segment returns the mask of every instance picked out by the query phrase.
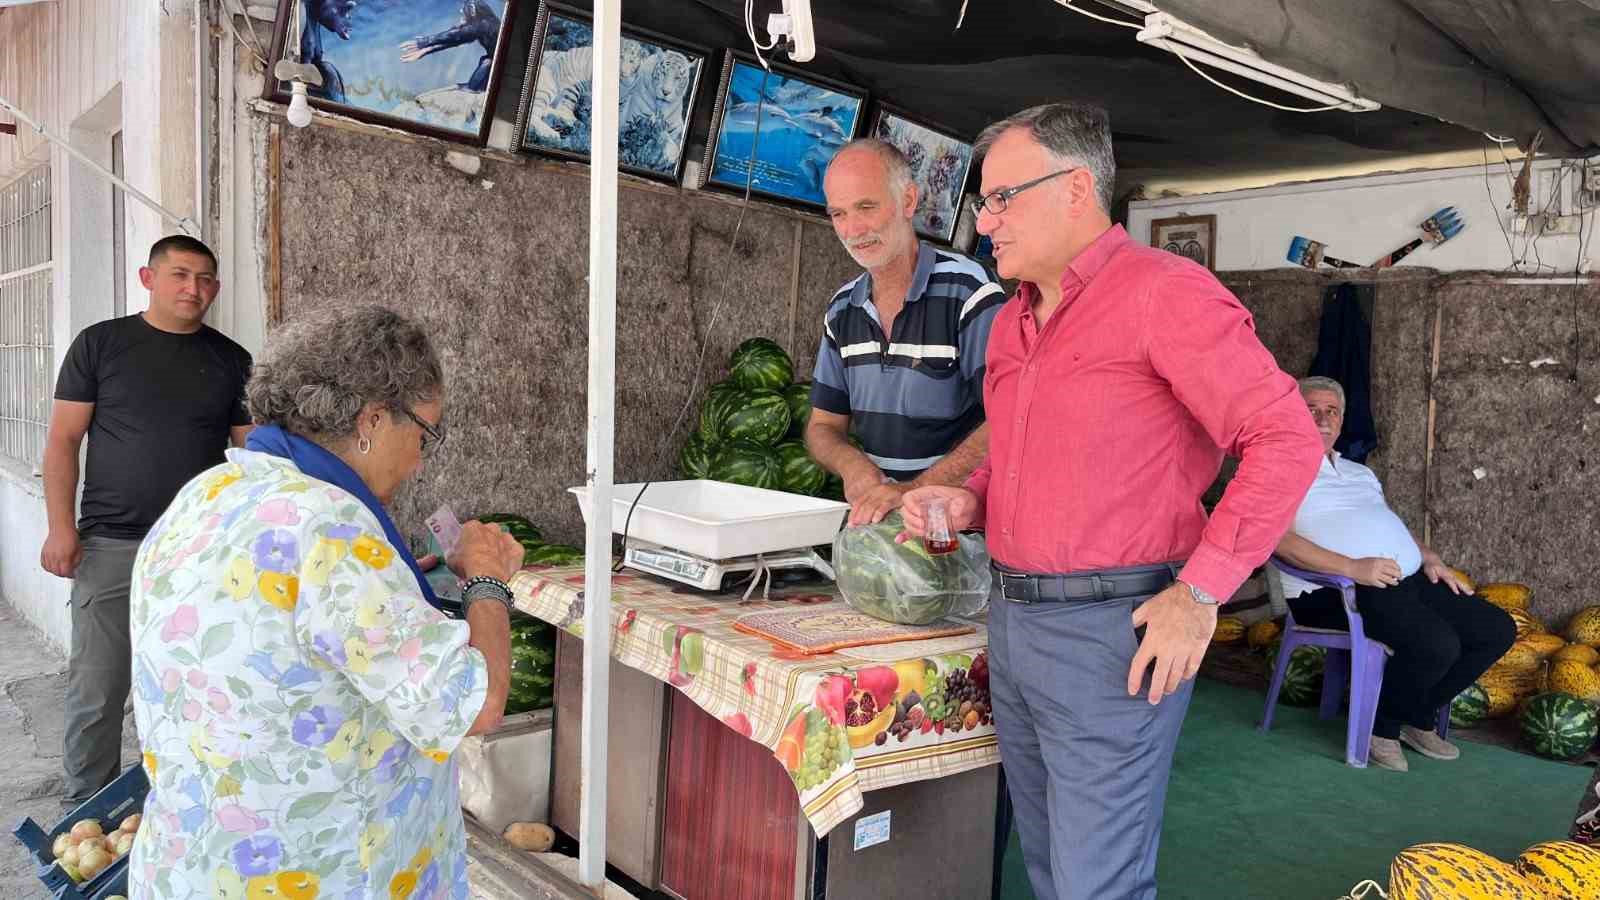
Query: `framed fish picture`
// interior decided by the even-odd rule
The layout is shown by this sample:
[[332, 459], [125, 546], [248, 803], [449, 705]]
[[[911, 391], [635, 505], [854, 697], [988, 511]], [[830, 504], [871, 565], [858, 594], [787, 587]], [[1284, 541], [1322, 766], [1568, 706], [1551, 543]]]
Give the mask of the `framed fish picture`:
[[[316, 68], [323, 84], [309, 87], [308, 100], [312, 107], [359, 120], [481, 146], [487, 138], [512, 19], [519, 0], [280, 0], [271, 53], [272, 60], [288, 59]], [[266, 92], [268, 99], [285, 103], [291, 98], [289, 84], [269, 77]]]
[[[683, 169], [689, 124], [709, 52], [650, 32], [623, 27], [620, 54], [619, 82], [619, 167], [632, 174], [678, 183]], [[587, 12], [547, 2], [541, 4], [533, 34], [516, 127], [522, 149], [580, 161], [589, 161], [593, 57], [592, 16]]]
[[826, 203], [822, 188], [823, 176], [834, 154], [856, 134], [863, 121], [867, 92], [846, 84], [773, 64], [769, 73], [752, 56], [729, 50], [726, 54], [702, 172], [702, 185], [737, 192], [750, 191], [770, 198], [821, 208]]
[[960, 216], [960, 203], [974, 156], [974, 145], [950, 133], [913, 118], [890, 106], [879, 104], [870, 134], [900, 149], [910, 164], [919, 195], [914, 220], [916, 232], [945, 246], [952, 243]]

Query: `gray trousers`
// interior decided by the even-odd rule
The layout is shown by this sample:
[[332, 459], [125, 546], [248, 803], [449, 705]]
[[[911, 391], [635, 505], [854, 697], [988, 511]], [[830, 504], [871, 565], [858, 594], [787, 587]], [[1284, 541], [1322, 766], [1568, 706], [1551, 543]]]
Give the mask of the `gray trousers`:
[[132, 567], [141, 541], [92, 536], [82, 539], [83, 557], [75, 574], [71, 594], [72, 629], [65, 716], [64, 766], [66, 781], [65, 802], [85, 800], [117, 777], [120, 771], [124, 709], [131, 685], [131, 658], [129, 601]]
[[1130, 615], [1146, 598], [1093, 602], [1016, 604], [992, 591], [988, 618], [991, 697], [1005, 773], [1026, 866], [1036, 900], [1149, 900], [1156, 897], [1156, 857], [1172, 758], [1193, 688], [1192, 680], [1152, 708], [1144, 691], [1132, 698], [1126, 692], [1127, 675], [1137, 646]]

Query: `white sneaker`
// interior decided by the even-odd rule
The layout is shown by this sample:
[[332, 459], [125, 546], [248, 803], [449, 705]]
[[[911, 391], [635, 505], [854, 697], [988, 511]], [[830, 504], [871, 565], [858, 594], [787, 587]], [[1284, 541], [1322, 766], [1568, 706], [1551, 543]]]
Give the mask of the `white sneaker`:
[[1409, 768], [1403, 751], [1398, 740], [1379, 737], [1374, 735], [1370, 738], [1369, 753], [1369, 764], [1400, 772], [1407, 772]]
[[1459, 748], [1441, 737], [1434, 731], [1403, 725], [1400, 731], [1400, 740], [1428, 758], [1447, 761], [1457, 759], [1460, 754]]

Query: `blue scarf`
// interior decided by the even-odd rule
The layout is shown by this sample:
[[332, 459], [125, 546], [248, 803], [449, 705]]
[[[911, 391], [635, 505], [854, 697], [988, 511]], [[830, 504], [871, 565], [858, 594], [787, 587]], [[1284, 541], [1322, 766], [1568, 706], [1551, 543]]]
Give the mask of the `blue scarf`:
[[304, 474], [344, 489], [361, 501], [378, 520], [388, 541], [415, 576], [424, 600], [436, 608], [443, 610], [443, 606], [384, 507], [356, 472], [334, 454], [310, 440], [290, 433], [275, 425], [264, 425], [253, 428], [246, 441], [246, 449], [289, 460]]

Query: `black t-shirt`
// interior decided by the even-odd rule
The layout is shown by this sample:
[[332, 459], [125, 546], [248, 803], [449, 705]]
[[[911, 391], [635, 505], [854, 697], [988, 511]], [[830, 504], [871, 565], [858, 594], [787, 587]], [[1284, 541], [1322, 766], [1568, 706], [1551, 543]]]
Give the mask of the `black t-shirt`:
[[98, 323], [80, 332], [68, 351], [55, 387], [56, 400], [95, 403], [90, 428], [79, 525], [80, 534], [141, 540], [185, 483], [201, 472], [223, 461], [231, 427], [250, 424], [242, 392], [252, 363], [248, 351], [207, 325], [191, 335], [159, 331], [137, 314]]

